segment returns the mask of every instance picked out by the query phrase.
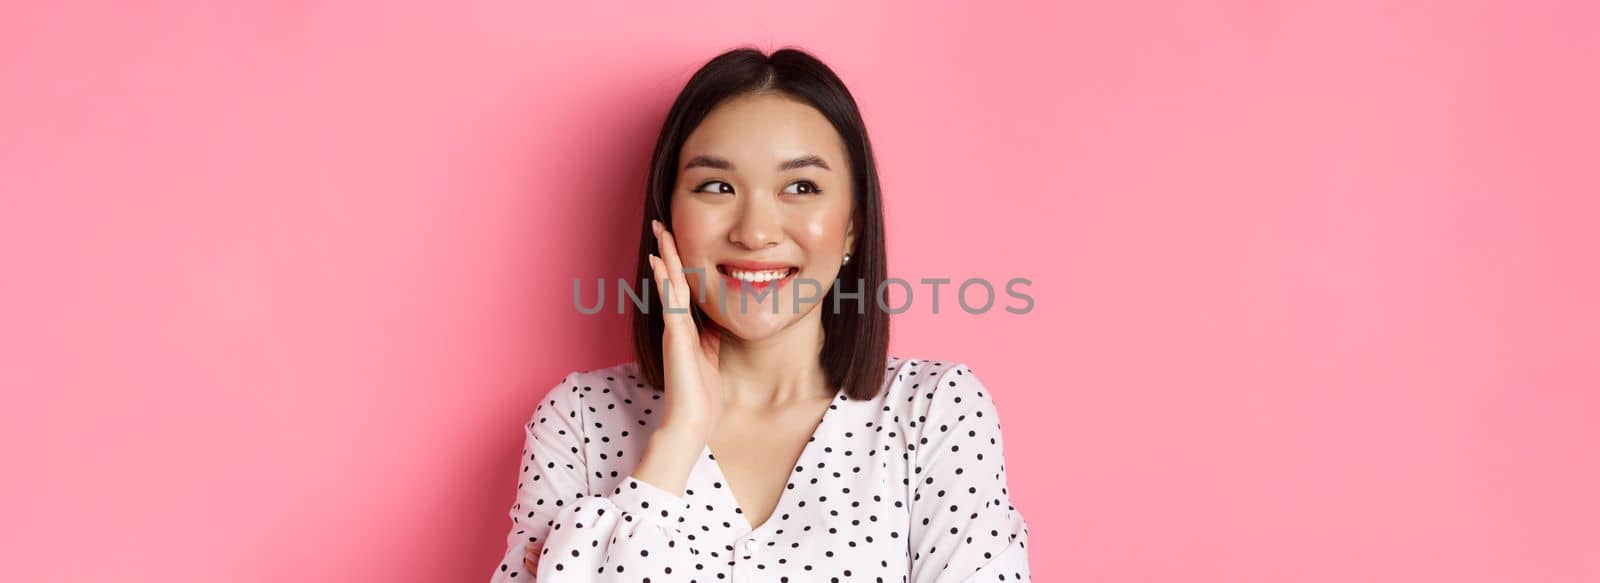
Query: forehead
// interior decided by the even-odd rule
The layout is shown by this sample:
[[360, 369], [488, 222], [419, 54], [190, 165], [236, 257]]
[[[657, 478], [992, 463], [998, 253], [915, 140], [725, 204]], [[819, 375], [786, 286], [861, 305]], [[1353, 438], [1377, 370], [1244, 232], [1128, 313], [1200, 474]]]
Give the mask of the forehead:
[[780, 94], [764, 93], [738, 96], [716, 106], [686, 140], [681, 151], [681, 160], [704, 154], [728, 158], [741, 170], [747, 169], [746, 164], [757, 164], [759, 169], [772, 169], [780, 162], [804, 155], [820, 155], [837, 169], [844, 165], [844, 147], [842, 138], [820, 111], [803, 102]]

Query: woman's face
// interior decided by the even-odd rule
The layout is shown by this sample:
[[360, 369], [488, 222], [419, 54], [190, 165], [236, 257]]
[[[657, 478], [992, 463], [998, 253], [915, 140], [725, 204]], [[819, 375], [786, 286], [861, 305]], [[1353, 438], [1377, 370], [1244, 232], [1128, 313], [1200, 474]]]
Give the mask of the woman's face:
[[672, 226], [683, 267], [704, 269], [704, 277], [686, 271], [687, 280], [702, 310], [722, 328], [745, 340], [758, 340], [773, 335], [814, 312], [838, 275], [843, 256], [853, 248], [851, 174], [842, 139], [822, 113], [804, 103], [782, 95], [767, 93], [738, 96], [717, 106], [689, 136], [680, 150], [678, 176], [672, 195]]

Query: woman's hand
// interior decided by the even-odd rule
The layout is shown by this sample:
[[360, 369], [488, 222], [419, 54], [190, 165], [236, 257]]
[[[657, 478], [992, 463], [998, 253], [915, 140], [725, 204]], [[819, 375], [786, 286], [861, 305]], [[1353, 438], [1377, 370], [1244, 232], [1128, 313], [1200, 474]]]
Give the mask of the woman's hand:
[[525, 555], [523, 559], [524, 567], [524, 571], [528, 577], [527, 581], [533, 581], [537, 574], [537, 566], [539, 559], [539, 555], [542, 548], [542, 544], [529, 543], [526, 547]]
[[708, 437], [721, 415], [724, 403], [723, 385], [717, 368], [721, 336], [716, 330], [698, 331], [690, 312], [694, 301], [685, 277], [673, 237], [658, 220], [652, 220], [652, 228], [663, 256], [651, 255], [649, 259], [662, 302], [665, 327], [663, 338], [663, 378], [665, 395], [664, 418], [660, 428], [700, 438]]

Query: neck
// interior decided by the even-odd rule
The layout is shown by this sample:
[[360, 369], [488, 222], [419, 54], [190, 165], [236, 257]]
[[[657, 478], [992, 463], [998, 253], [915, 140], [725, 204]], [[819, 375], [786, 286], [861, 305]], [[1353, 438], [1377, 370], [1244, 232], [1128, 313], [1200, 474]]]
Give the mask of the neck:
[[730, 333], [724, 333], [718, 359], [728, 405], [740, 409], [771, 409], [821, 398], [831, 398], [833, 394], [819, 360], [824, 336], [818, 309], [769, 337], [751, 341]]

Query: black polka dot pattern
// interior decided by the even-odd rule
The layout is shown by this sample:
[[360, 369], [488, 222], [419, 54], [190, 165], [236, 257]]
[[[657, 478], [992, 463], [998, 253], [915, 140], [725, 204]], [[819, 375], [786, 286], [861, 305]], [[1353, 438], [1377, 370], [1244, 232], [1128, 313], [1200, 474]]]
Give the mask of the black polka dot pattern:
[[[709, 447], [703, 448], [681, 497], [630, 476], [663, 412], [664, 396], [644, 383], [634, 362], [570, 374], [544, 397], [527, 424], [507, 551], [490, 582], [756, 582], [860, 581], [902, 583], [1028, 581], [1027, 524], [1008, 496], [999, 416], [987, 389], [965, 364], [891, 357], [882, 390], [873, 400], [851, 401], [839, 392], [805, 446], [769, 519], [753, 526], [739, 507]], [[521, 558], [530, 544], [539, 548], [537, 573], [528, 573]]]

